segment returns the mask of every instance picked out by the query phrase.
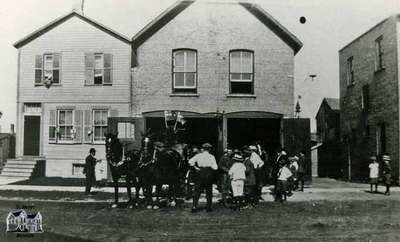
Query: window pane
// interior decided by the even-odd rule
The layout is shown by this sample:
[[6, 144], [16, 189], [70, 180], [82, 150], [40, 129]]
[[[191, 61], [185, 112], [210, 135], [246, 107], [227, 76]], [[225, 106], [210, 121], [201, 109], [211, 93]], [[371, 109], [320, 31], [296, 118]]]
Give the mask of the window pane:
[[73, 115], [72, 111], [66, 111], [66, 124], [72, 125], [73, 123]]
[[102, 118], [101, 122], [103, 125], [107, 125], [108, 111], [102, 111]]
[[184, 85], [184, 73], [174, 73], [174, 83], [175, 87], [183, 87]]
[[186, 76], [186, 85], [184, 86], [189, 87], [195, 87], [195, 82], [196, 74], [194, 73], [186, 73], [185, 78]]
[[96, 76], [95, 74], [94, 80], [94, 84], [101, 85], [103, 83], [103, 79], [102, 75], [98, 75]]
[[55, 55], [53, 61], [53, 67], [55, 68], [59, 68], [60, 64], [60, 55]]
[[42, 77], [41, 74], [42, 76], [42, 70], [41, 69], [37, 69], [36, 71], [35, 69], [35, 82], [40, 82]]
[[94, 111], [94, 124], [97, 125], [101, 124], [101, 113], [98, 111]]
[[98, 139], [101, 135], [101, 127], [95, 127], [94, 130], [94, 139], [97, 140], [98, 140]]
[[242, 52], [242, 70], [240, 70], [244, 73], [252, 73], [252, 53], [250, 52]]
[[231, 52], [230, 59], [230, 72], [239, 73], [241, 72], [240, 63], [240, 52]]
[[232, 73], [231, 76], [231, 80], [240, 80], [241, 78], [241, 74], [237, 73]]
[[177, 67], [183, 67], [184, 65], [184, 52], [182, 51], [175, 51], [174, 54], [174, 65], [175, 69]]
[[252, 79], [252, 74], [247, 73], [243, 73], [242, 76], [242, 80], [247, 80], [251, 81]]
[[186, 54], [186, 60], [185, 71], [188, 72], [196, 72], [196, 52], [194, 51], [187, 51]]
[[95, 55], [95, 69], [102, 69], [103, 67], [102, 55]]
[[61, 138], [64, 138], [65, 136], [66, 131], [66, 127], [64, 126], [60, 126], [59, 129], [59, 134]]
[[47, 80], [52, 80], [53, 78], [53, 71], [49, 70], [45, 70], [44, 75], [44, 79]]
[[104, 72], [104, 84], [111, 84], [111, 69], [105, 69]]
[[52, 82], [55, 83], [59, 83], [59, 70], [53, 70], [53, 75]]
[[52, 70], [53, 68], [53, 59], [51, 55], [46, 55], [45, 58], [45, 67], [44, 65], [45, 70]]
[[59, 123], [60, 125], [65, 124], [65, 111], [60, 111], [59, 114]]

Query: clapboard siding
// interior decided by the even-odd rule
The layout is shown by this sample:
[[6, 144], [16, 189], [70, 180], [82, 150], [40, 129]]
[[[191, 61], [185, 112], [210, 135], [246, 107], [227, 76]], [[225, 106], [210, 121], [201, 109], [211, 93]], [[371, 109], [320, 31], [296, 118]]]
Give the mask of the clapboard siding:
[[[195, 2], [152, 36], [138, 48], [138, 68], [134, 71], [133, 106], [134, 113], [138, 114], [149, 111], [170, 109], [200, 112], [214, 112], [218, 109], [225, 112], [248, 111], [263, 111], [279, 113], [289, 116], [293, 116], [294, 96], [294, 84], [293, 80], [294, 68], [294, 50], [249, 12], [238, 4], [207, 3]], [[172, 92], [172, 49], [187, 48], [197, 50], [198, 96], [194, 97], [183, 97], [169, 96]], [[229, 51], [236, 49], [246, 49], [254, 51], [254, 63], [255, 97], [229, 97]], [[152, 98], [157, 95], [157, 99]]]
[[[129, 101], [130, 67], [130, 60], [131, 48], [129, 44], [123, 42], [76, 17], [73, 17], [64, 23], [58, 26], [22, 47], [21, 46], [20, 73], [20, 101], [41, 101], [45, 102], [64, 101], [101, 101], [124, 102]], [[93, 53], [91, 52], [110, 53], [113, 57], [113, 86], [84, 86], [85, 74], [85, 53]], [[61, 86], [52, 85], [49, 89], [43, 86], [34, 86], [34, 76], [35, 56], [40, 55], [46, 53], [61, 53]]]

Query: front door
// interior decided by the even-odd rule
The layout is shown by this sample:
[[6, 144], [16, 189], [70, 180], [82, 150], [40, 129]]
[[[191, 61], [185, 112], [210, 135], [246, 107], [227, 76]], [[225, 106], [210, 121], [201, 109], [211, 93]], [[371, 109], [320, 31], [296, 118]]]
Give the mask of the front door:
[[34, 156], [38, 156], [39, 155], [40, 143], [40, 116], [24, 116], [24, 155]]

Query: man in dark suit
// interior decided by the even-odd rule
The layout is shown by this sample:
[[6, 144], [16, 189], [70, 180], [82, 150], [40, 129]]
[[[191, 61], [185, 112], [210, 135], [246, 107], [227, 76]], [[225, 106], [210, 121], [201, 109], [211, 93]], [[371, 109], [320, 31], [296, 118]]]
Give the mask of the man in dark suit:
[[85, 174], [86, 178], [86, 183], [85, 194], [89, 195], [92, 186], [95, 185], [96, 180], [95, 173], [95, 169], [96, 163], [100, 161], [95, 158], [96, 152], [97, 151], [93, 148], [91, 148], [88, 155], [85, 160], [85, 166], [83, 172]]

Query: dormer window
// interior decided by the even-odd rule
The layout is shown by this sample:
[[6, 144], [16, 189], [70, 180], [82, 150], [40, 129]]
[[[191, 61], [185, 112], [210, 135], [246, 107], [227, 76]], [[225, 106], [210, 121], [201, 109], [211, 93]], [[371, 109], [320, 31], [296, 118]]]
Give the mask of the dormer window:
[[197, 53], [195, 50], [185, 49], [173, 50], [173, 59], [172, 63], [173, 65], [172, 69], [173, 73], [172, 72], [173, 82], [173, 93], [197, 93]]
[[235, 50], [230, 52], [230, 94], [254, 94], [254, 68], [253, 66], [254, 60], [252, 51], [244, 50]]

